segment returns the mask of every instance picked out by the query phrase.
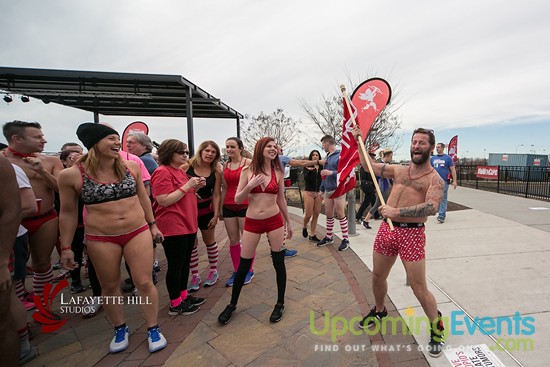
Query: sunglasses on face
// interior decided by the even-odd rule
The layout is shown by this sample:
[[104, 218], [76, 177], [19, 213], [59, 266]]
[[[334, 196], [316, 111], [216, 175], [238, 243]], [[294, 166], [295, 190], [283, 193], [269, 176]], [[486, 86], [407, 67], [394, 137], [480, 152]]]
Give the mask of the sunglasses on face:
[[189, 155], [189, 151], [187, 150], [179, 150], [174, 153], [176, 153], [180, 155]]

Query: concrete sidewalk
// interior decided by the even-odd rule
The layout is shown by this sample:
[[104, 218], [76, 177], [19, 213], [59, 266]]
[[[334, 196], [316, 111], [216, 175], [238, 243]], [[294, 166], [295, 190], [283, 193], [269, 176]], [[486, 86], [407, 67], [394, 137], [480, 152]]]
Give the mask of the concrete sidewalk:
[[[484, 335], [477, 330], [471, 336], [467, 331], [462, 335], [450, 335], [446, 343], [447, 347], [455, 348], [468, 345], [484, 344], [494, 348], [494, 352], [506, 366], [548, 366], [546, 342], [550, 336], [550, 277], [548, 270], [550, 263], [550, 203], [459, 187], [449, 191], [449, 200], [467, 206], [472, 209], [449, 212], [445, 224], [439, 224], [434, 217], [429, 219], [427, 225], [427, 275], [430, 289], [433, 293], [444, 316], [449, 316], [453, 312], [481, 318], [513, 317], [517, 312], [523, 318], [531, 316], [535, 319], [533, 335], [509, 335], [506, 325], [501, 334], [495, 333], [492, 337]], [[411, 315], [420, 316], [424, 314], [410, 288], [405, 285], [405, 273], [401, 264], [396, 263], [389, 279], [389, 296], [404, 319]], [[372, 244], [380, 221], [376, 221], [373, 230], [359, 229], [359, 235], [352, 240], [352, 248], [371, 270], [372, 266]], [[449, 366], [450, 362], [444, 356], [438, 359], [426, 357], [431, 366]], [[425, 327], [420, 335], [415, 336], [419, 345], [426, 345], [427, 337]], [[531, 338], [534, 343], [534, 350], [524, 350], [526, 338]], [[498, 339], [503, 346], [514, 350], [506, 352], [496, 345]], [[490, 327], [490, 320], [482, 324]], [[467, 329], [463, 326], [458, 331]]]

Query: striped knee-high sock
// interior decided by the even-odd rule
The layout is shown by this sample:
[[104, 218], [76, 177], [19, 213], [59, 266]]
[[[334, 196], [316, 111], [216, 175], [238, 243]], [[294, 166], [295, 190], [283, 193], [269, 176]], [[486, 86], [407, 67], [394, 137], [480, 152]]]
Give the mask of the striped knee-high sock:
[[326, 237], [331, 238], [332, 238], [333, 234], [334, 224], [335, 222], [334, 217], [330, 218], [331, 217], [327, 217], [326, 220]]
[[33, 280], [33, 288], [35, 295], [41, 296], [43, 295], [43, 291], [45, 284], [49, 282], [51, 283], [53, 279], [53, 272], [51, 267], [45, 272], [39, 272], [35, 271], [34, 273]]
[[342, 233], [342, 238], [344, 239], [348, 239], [348, 221], [347, 217], [343, 217], [345, 218], [339, 220]]
[[15, 292], [18, 299], [23, 300], [26, 292], [24, 281], [25, 280], [15, 280], [14, 282], [15, 288]]
[[207, 245], [207, 250], [208, 258], [211, 270], [217, 270], [218, 254], [219, 253], [218, 246], [216, 242], [212, 243], [214, 244]]
[[193, 276], [197, 276], [199, 272], [199, 268], [198, 266], [199, 262], [199, 258], [198, 251], [197, 247], [194, 247], [192, 251], [190, 262], [190, 266], [189, 264], [191, 275]]

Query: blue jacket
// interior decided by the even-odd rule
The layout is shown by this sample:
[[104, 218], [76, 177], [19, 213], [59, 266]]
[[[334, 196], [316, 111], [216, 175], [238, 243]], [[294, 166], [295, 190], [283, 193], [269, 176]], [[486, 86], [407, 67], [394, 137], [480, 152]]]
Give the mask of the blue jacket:
[[337, 186], [337, 175], [338, 163], [340, 155], [340, 150], [337, 150], [330, 154], [325, 158], [326, 162], [323, 169], [330, 170], [334, 173], [333, 174], [324, 178], [321, 183], [320, 191], [324, 192], [328, 192], [336, 190]]

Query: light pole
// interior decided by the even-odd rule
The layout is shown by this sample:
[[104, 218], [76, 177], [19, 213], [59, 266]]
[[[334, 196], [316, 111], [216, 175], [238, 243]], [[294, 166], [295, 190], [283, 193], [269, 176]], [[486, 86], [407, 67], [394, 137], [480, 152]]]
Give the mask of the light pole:
[[534, 144], [531, 144], [531, 148], [530, 153], [532, 151], [534, 155], [535, 151], [534, 148]]
[[517, 145], [516, 148], [516, 154], [518, 152], [518, 148], [521, 147], [525, 146], [523, 145], [525, 144], [519, 144], [521, 145]]

